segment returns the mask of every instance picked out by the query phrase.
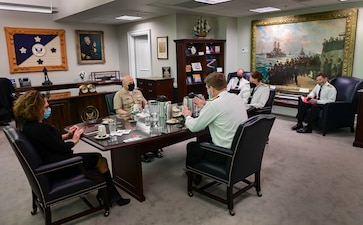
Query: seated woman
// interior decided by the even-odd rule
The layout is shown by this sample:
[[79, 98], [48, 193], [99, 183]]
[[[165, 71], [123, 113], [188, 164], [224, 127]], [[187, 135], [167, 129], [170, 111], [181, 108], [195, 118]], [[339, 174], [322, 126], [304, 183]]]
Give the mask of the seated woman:
[[[18, 125], [24, 134], [29, 140], [38, 152], [45, 164], [46, 163], [52, 163], [66, 159], [77, 155], [83, 157], [83, 164], [86, 169], [91, 169], [96, 168], [100, 173], [104, 175], [110, 200], [110, 204], [117, 202], [120, 206], [128, 204], [131, 200], [122, 198], [114, 185], [108, 166], [107, 160], [99, 153], [74, 153], [72, 149], [79, 141], [80, 137], [84, 130], [76, 126], [72, 126], [67, 133], [63, 134], [55, 127], [44, 122], [43, 120], [48, 118], [51, 113], [51, 109], [45, 96], [36, 90], [31, 90], [22, 95], [15, 101], [13, 109], [15, 119]], [[67, 173], [79, 172], [78, 167], [72, 167]], [[97, 194], [97, 199], [100, 203], [103, 201], [100, 193]], [[65, 176], [62, 174], [55, 174], [55, 176]], [[68, 139], [69, 141], [64, 141]]]

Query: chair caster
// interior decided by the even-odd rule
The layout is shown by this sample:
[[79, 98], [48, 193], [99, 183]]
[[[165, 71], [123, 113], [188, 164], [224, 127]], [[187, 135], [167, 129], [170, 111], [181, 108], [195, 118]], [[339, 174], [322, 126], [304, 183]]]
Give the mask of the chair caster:
[[236, 215], [235, 214], [234, 210], [229, 210], [230, 215], [232, 216]]
[[262, 192], [260, 191], [258, 191], [257, 194], [258, 197], [261, 197], [262, 196]]
[[104, 213], [104, 217], [108, 217], [110, 213], [109, 210], [106, 210]]
[[193, 194], [190, 190], [188, 193], [189, 198], [190, 197], [194, 196], [193, 195]]
[[35, 215], [37, 213], [37, 209], [33, 209], [31, 212], [31, 215]]

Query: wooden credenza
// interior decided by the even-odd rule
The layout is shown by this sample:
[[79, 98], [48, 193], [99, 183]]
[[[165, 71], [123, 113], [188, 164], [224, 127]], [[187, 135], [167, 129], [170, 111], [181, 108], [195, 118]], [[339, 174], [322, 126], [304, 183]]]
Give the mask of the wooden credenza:
[[141, 91], [146, 99], [149, 100], [153, 100], [157, 98], [158, 96], [162, 95], [166, 96], [168, 101], [172, 101], [173, 103], [173, 78], [163, 78], [152, 77], [148, 78], [137, 78], [137, 86]]
[[[46, 121], [46, 122], [55, 126], [59, 129], [62, 130], [67, 126], [79, 123], [84, 121], [84, 117], [89, 119], [95, 117], [104, 117], [108, 115], [107, 105], [105, 99], [105, 95], [111, 92], [94, 92], [92, 93], [82, 94], [71, 96], [65, 96], [52, 99], [52, 97], [48, 100], [49, 104], [52, 109], [52, 115]], [[37, 90], [43, 92], [49, 92], [53, 90], [61, 90], [68, 91], [73, 88], [77, 88], [84, 83], [71, 83], [69, 84], [64, 84], [45, 86], [34, 86], [18, 88], [17, 87], [16, 92], [19, 96], [24, 92], [30, 90]], [[97, 86], [110, 85], [121, 85], [120, 81], [115, 82], [101, 83], [97, 83], [91, 82]], [[53, 93], [47, 93], [51, 95]]]
[[357, 117], [357, 122], [356, 126], [355, 139], [353, 143], [353, 146], [358, 147], [362, 147], [363, 149], [363, 90], [359, 90], [358, 93], [359, 97]]

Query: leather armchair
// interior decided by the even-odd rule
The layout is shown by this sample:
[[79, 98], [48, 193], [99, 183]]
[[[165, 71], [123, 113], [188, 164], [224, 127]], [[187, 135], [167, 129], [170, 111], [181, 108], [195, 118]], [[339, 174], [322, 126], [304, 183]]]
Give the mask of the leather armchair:
[[337, 90], [337, 97], [335, 102], [325, 104], [317, 119], [316, 125], [322, 129], [323, 136], [325, 136], [328, 130], [339, 128], [350, 127], [351, 132], [354, 132], [354, 125], [355, 115], [357, 111], [358, 100], [358, 96], [357, 91], [363, 88], [363, 80], [358, 78], [352, 77], [336, 77], [329, 81]]
[[[82, 165], [82, 157], [76, 156], [59, 162], [48, 164], [44, 164], [36, 151], [26, 137], [18, 130], [7, 125], [3, 130], [7, 138], [25, 173], [31, 187], [32, 195], [32, 215], [36, 214], [39, 206], [45, 217], [45, 224], [62, 224], [85, 215], [104, 209], [104, 216], [109, 216], [109, 200], [106, 188], [106, 183], [103, 176], [96, 171], [87, 171]], [[61, 202], [75, 198], [79, 197], [90, 207], [82, 212], [52, 222], [51, 213], [51, 207]], [[102, 191], [104, 202], [103, 204], [95, 207], [83, 196], [87, 194], [98, 190]], [[80, 172], [75, 174], [70, 174], [61, 178], [56, 178], [51, 174], [75, 166], [79, 167]]]
[[[235, 215], [233, 208], [233, 199], [250, 189], [255, 187], [258, 196], [262, 197], [260, 177], [261, 166], [264, 150], [272, 127], [275, 120], [275, 116], [269, 115], [258, 115], [250, 118], [238, 127], [236, 132], [230, 149], [217, 146], [206, 142], [200, 143], [200, 148], [217, 156], [226, 157], [225, 163], [215, 163], [203, 157], [200, 161], [192, 165], [187, 165], [188, 185], [188, 194], [191, 198], [194, 191], [207, 196], [222, 203], [227, 204], [231, 216]], [[223, 198], [207, 190], [210, 188], [215, 192], [215, 186], [219, 184], [223, 184], [227, 186], [226, 197]], [[200, 187], [194, 186], [192, 181], [194, 175], [202, 175], [206, 179], [212, 181]], [[241, 181], [246, 184], [242, 189], [233, 186]], [[254, 181], [247, 180], [252, 175], [254, 175]], [[234, 189], [240, 189], [234, 193]]]
[[264, 107], [258, 109], [257, 108], [255, 112], [258, 114], [270, 114], [272, 112], [272, 108], [273, 106], [274, 100], [276, 93], [276, 89], [270, 88], [270, 92], [268, 100], [265, 105]]

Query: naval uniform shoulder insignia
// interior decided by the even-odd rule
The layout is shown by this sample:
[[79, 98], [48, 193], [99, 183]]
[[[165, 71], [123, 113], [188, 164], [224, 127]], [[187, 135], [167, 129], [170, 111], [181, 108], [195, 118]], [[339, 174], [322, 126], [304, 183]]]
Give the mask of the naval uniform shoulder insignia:
[[218, 96], [216, 96], [212, 98], [207, 101], [212, 101], [220, 97]]

